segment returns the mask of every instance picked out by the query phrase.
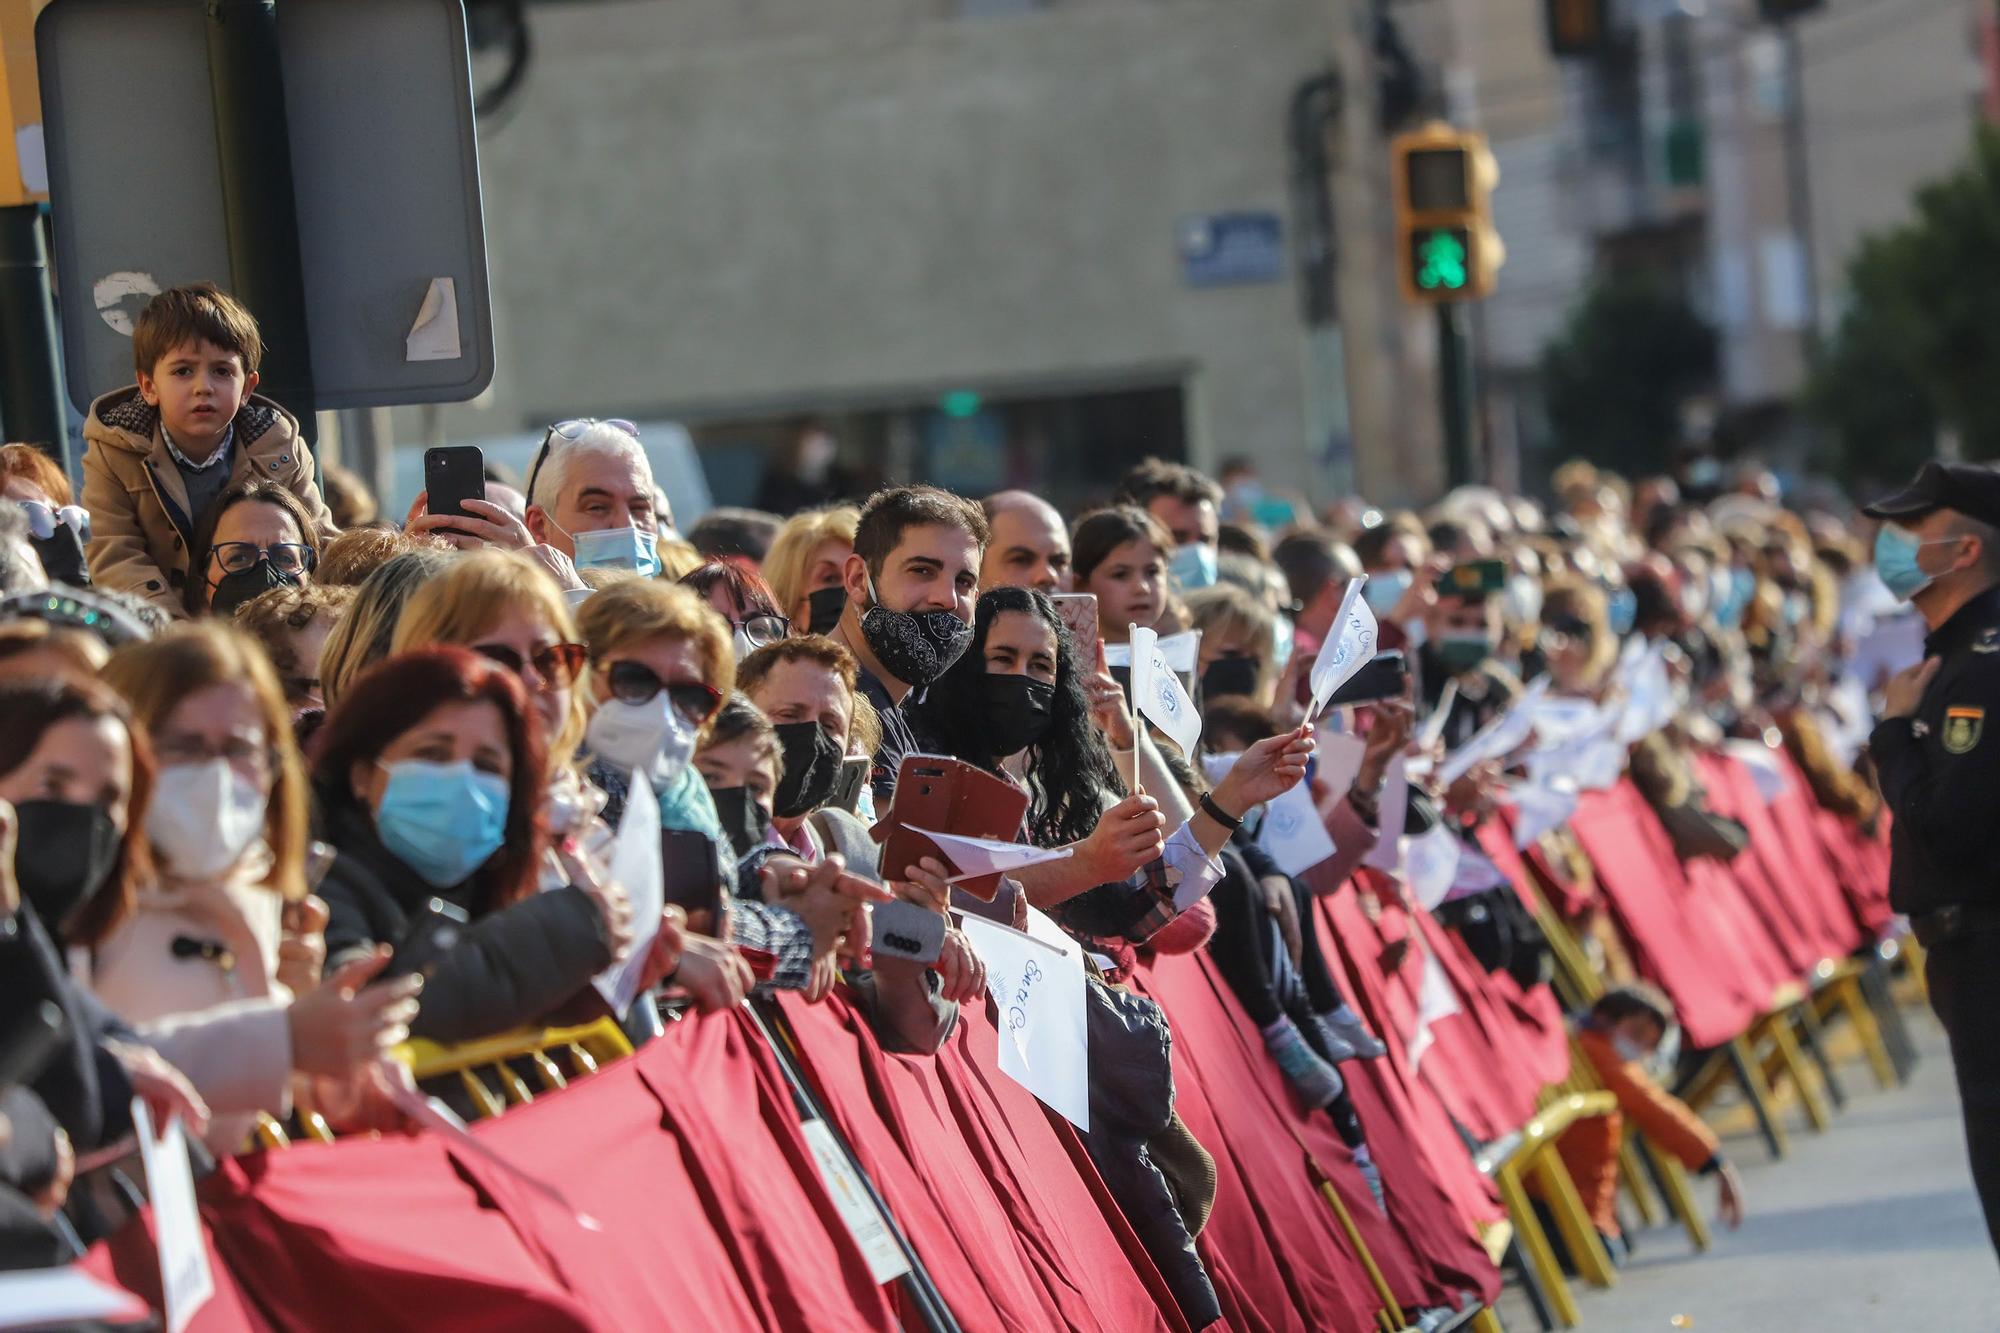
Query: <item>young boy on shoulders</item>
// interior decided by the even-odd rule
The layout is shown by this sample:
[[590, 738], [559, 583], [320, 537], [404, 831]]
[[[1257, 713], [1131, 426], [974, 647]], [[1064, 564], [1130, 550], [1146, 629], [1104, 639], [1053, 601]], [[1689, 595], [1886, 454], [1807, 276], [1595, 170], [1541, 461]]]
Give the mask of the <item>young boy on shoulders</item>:
[[255, 479], [278, 483], [298, 496], [324, 538], [334, 534], [331, 516], [313, 479], [313, 464], [294, 417], [273, 401], [254, 395], [263, 347], [256, 322], [245, 308], [209, 283], [173, 288], [151, 299], [133, 331], [137, 384], [103, 395], [93, 403], [84, 428], [84, 506], [90, 513], [92, 534], [87, 553], [92, 583], [144, 597], [175, 617], [185, 616], [183, 593], [192, 534], [203, 510], [230, 486]]

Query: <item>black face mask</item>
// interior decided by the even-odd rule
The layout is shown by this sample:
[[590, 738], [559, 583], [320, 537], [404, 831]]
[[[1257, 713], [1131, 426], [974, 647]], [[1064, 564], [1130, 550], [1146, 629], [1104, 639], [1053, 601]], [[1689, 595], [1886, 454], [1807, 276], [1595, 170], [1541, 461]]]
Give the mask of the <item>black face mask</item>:
[[821, 635], [829, 634], [838, 624], [843, 614], [847, 601], [846, 589], [840, 584], [814, 591], [808, 595], [809, 610], [808, 633]]
[[952, 611], [895, 612], [877, 603], [861, 617], [861, 629], [866, 643], [884, 669], [901, 683], [921, 690], [942, 676], [962, 655], [971, 642], [974, 630]]
[[1052, 724], [1053, 685], [1022, 674], [989, 672], [982, 677], [982, 730], [996, 756], [1012, 755], [1040, 741]]
[[720, 822], [738, 859], [746, 856], [764, 842], [769, 828], [769, 821], [746, 787], [712, 788], [709, 793]]
[[773, 808], [778, 817], [797, 818], [825, 804], [835, 790], [844, 756], [840, 748], [815, 720], [778, 724], [776, 729], [783, 751], [784, 772], [775, 794]]
[[33, 800], [17, 803], [19, 839], [15, 857], [15, 872], [23, 896], [50, 933], [60, 939], [70, 918], [101, 889], [117, 861], [123, 841], [108, 813], [99, 806], [48, 800]]
[[57, 525], [49, 539], [30, 537], [30, 544], [37, 554], [49, 578], [53, 581], [73, 587], [86, 588], [90, 586], [83, 544], [77, 532], [66, 524]]
[[1260, 669], [1256, 659], [1249, 657], [1221, 657], [1212, 662], [1202, 675], [1201, 685], [1204, 699], [1226, 696], [1250, 696], [1255, 694]]
[[271, 589], [297, 585], [298, 579], [280, 572], [268, 558], [261, 558], [252, 567], [225, 575], [212, 589], [209, 602], [210, 613], [218, 618], [229, 619], [240, 605]]

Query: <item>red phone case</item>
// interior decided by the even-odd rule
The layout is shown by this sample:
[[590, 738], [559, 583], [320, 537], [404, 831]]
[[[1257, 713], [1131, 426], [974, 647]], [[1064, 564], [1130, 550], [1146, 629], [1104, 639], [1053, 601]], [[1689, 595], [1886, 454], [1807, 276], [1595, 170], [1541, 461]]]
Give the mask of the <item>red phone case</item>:
[[[884, 844], [880, 868], [885, 879], [904, 879], [909, 866], [929, 855], [958, 871], [956, 864], [919, 830], [1005, 840], [1015, 839], [1028, 809], [1029, 793], [1009, 781], [957, 759], [929, 754], [907, 754], [899, 767], [894, 799], [889, 813], [873, 830], [876, 840]], [[954, 886], [988, 902], [998, 893], [1000, 875], [994, 874]]]

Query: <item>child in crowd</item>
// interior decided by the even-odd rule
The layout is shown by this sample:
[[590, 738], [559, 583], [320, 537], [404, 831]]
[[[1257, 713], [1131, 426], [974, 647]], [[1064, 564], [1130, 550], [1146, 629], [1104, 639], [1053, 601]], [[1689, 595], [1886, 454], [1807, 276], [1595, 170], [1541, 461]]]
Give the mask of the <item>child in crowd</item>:
[[86, 553], [94, 585], [142, 597], [175, 617], [185, 615], [184, 586], [189, 576], [189, 545], [202, 512], [229, 487], [254, 480], [277, 482], [298, 497], [324, 538], [335, 532], [296, 419], [273, 401], [254, 395], [263, 347], [256, 322], [246, 309], [209, 283], [171, 289], [151, 299], [133, 331], [137, 384], [104, 395], [93, 403], [84, 428], [84, 501], [93, 531]]

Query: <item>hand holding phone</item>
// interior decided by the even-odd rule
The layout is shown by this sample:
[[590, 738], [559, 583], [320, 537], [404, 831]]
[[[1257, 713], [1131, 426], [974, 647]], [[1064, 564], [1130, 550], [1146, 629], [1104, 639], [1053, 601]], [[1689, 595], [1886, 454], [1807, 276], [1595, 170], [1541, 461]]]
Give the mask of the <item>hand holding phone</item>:
[[1093, 594], [1056, 594], [1051, 599], [1072, 640], [1073, 660], [1080, 663], [1093, 660], [1100, 639], [1098, 598]]
[[1409, 677], [1405, 655], [1400, 650], [1390, 650], [1379, 654], [1363, 665], [1335, 691], [1328, 701], [1329, 706], [1360, 704], [1401, 697], [1407, 688]]

